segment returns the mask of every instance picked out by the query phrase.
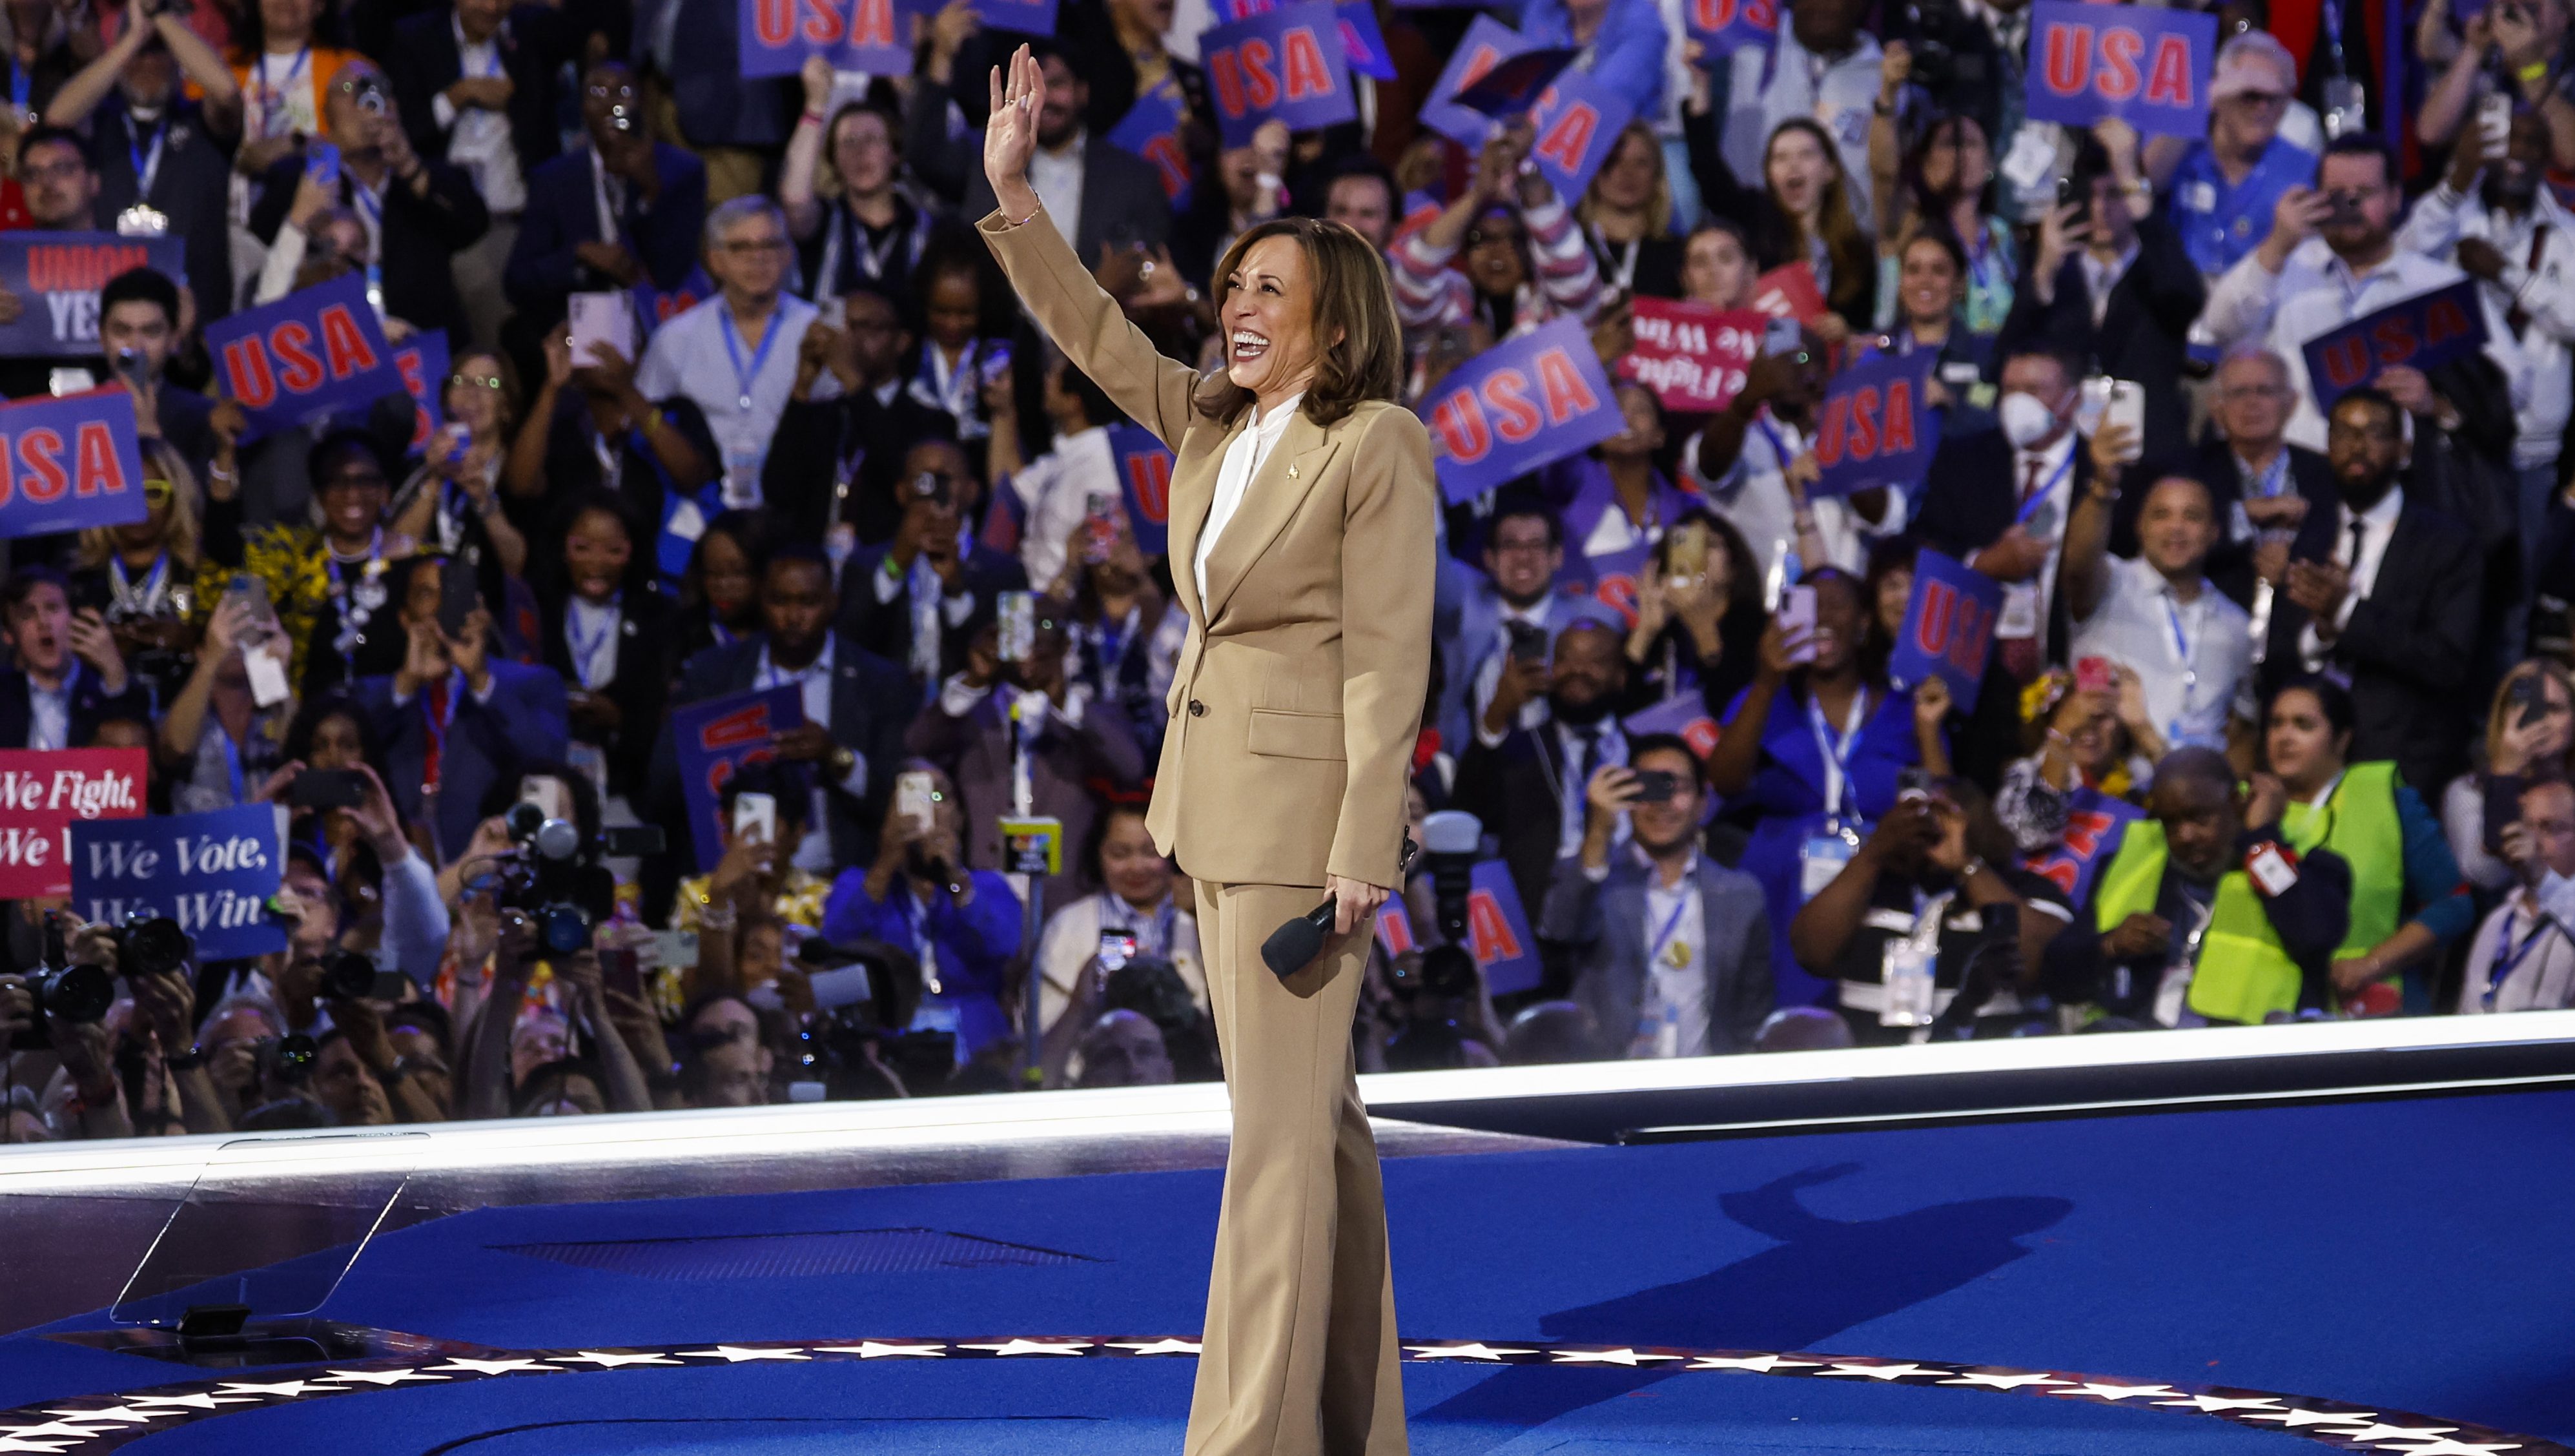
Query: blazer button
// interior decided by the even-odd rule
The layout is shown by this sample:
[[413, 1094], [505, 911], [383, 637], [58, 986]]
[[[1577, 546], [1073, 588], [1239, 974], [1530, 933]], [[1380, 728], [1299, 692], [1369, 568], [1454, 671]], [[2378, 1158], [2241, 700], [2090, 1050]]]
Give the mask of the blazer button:
[[1193, 717], [1204, 717], [1206, 712], [1205, 705], [1197, 700], [1191, 700], [1188, 704], [1188, 712]]

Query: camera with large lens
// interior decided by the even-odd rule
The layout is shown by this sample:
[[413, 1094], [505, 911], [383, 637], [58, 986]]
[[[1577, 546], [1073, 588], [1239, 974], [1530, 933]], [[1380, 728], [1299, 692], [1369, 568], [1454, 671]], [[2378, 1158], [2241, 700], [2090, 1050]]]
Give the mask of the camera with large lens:
[[1906, 40], [1911, 52], [1910, 79], [1927, 93], [1937, 113], [1979, 112], [1987, 98], [1976, 94], [1993, 82], [1987, 46], [1976, 33], [1983, 23], [1965, 13], [1957, 0], [1908, 0], [1894, 21], [1892, 38]]
[[528, 912], [536, 922], [542, 947], [555, 954], [570, 954], [590, 945], [594, 926], [613, 912], [617, 887], [613, 873], [600, 861], [605, 857], [652, 854], [662, 851], [664, 839], [659, 825], [615, 826], [587, 839], [571, 819], [549, 816], [541, 804], [525, 799], [511, 808], [504, 819], [514, 846], [500, 872], [499, 905]]
[[[944, 1085], [956, 1066], [956, 1035], [951, 1030], [911, 1028], [924, 986], [917, 959], [898, 948], [876, 940], [837, 945], [812, 937], [798, 950], [798, 958], [813, 981], [817, 1009], [798, 1034], [797, 1078], [824, 1082], [828, 1099], [849, 1100], [920, 1094]], [[901, 1084], [900, 1093], [883, 1073], [890, 1069]]]
[[118, 953], [118, 969], [129, 976], [160, 975], [183, 969], [194, 953], [194, 943], [174, 918], [133, 914], [110, 931]]
[[[116, 999], [114, 976], [106, 967], [91, 963], [74, 963], [70, 958], [60, 912], [50, 912], [46, 920], [43, 964], [24, 978], [38, 1014], [35, 1023], [12, 1039], [16, 1049], [39, 1049], [50, 1043], [46, 1024], [55, 1019], [77, 1024], [100, 1021]], [[163, 916], [134, 914], [116, 926], [100, 926], [116, 946], [118, 971], [130, 975], [160, 974], [183, 968], [193, 953], [193, 943], [175, 921]]]
[[1425, 867], [1431, 879], [1434, 907], [1433, 933], [1416, 933], [1421, 945], [1416, 954], [1396, 958], [1389, 967], [1391, 987], [1402, 1003], [1405, 1023], [1384, 1048], [1388, 1070], [1427, 1069], [1456, 1066], [1463, 1035], [1458, 1022], [1459, 1008], [1478, 994], [1479, 978], [1470, 945], [1468, 917], [1472, 872], [1482, 847], [1482, 824], [1472, 813], [1443, 809], [1426, 815], [1421, 828]]

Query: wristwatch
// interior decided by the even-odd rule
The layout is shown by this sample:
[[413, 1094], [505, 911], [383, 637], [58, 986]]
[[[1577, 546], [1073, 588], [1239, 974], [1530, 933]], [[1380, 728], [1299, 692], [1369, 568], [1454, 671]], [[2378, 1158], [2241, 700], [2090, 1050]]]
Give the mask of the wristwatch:
[[170, 1071], [186, 1071], [196, 1069], [205, 1063], [206, 1057], [202, 1048], [192, 1047], [183, 1054], [164, 1057], [164, 1064]]

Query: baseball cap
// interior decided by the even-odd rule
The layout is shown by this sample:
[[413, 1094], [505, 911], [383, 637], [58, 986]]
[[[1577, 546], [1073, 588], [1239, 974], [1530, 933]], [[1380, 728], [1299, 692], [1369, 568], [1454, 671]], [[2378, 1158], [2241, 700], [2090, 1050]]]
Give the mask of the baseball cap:
[[2293, 98], [2297, 90], [2295, 65], [2286, 47], [2271, 34], [2261, 31], [2249, 31], [2228, 41], [2219, 51], [2210, 90], [2212, 102], [2250, 93]]

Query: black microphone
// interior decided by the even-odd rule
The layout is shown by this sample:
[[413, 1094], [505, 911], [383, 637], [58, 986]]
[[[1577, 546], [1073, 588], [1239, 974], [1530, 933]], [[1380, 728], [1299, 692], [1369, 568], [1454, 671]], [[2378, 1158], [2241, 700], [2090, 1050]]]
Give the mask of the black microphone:
[[1310, 913], [1286, 920], [1265, 942], [1262, 951], [1264, 962], [1278, 975], [1285, 979], [1312, 962], [1321, 951], [1335, 919], [1336, 901], [1328, 897]]
[[[1287, 978], [1312, 962], [1321, 951], [1335, 921], [1336, 899], [1327, 896], [1314, 910], [1284, 922], [1265, 942], [1261, 953], [1265, 962], [1279, 977]], [[1407, 829], [1398, 856], [1398, 885], [1407, 870], [1417, 848]]]

